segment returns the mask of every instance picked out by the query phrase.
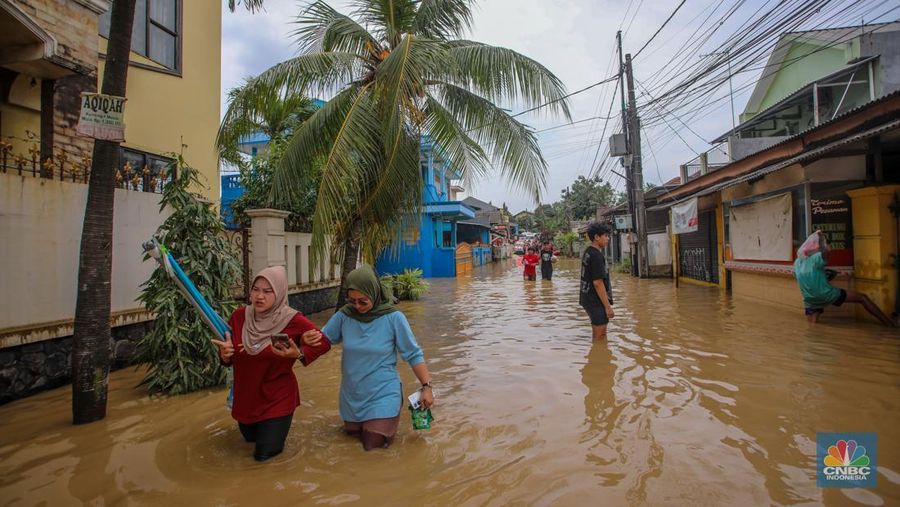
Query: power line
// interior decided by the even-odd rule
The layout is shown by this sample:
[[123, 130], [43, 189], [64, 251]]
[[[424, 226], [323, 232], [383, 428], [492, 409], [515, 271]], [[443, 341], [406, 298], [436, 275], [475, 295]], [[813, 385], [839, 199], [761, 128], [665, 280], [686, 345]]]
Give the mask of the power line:
[[671, 20], [681, 7], [685, 4], [686, 0], [682, 0], [679, 4], [675, 9], [664, 22], [651, 37], [637, 52], [632, 59], [635, 59], [655, 38], [661, 31]]

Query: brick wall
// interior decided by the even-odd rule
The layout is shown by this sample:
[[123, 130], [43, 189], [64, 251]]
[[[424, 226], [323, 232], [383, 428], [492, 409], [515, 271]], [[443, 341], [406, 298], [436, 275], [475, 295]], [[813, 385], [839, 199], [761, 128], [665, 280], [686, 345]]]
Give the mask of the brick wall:
[[[56, 159], [63, 153], [67, 154], [69, 167], [85, 155], [91, 156], [93, 148], [93, 140], [79, 135], [75, 131], [80, 111], [80, 92], [97, 92], [98, 36], [98, 14], [81, 3], [74, 0], [15, 0], [15, 4], [35, 22], [54, 37], [57, 42], [57, 55], [52, 58], [52, 62], [73, 71], [72, 75], [56, 79], [53, 83], [52, 153]], [[48, 155], [44, 150], [42, 157]]]
[[82, 69], [79, 73], [96, 76], [98, 53], [98, 14], [75, 0], [13, 0], [17, 7], [29, 16], [36, 23], [52, 35], [58, 43], [57, 52], [64, 64], [68, 64]]

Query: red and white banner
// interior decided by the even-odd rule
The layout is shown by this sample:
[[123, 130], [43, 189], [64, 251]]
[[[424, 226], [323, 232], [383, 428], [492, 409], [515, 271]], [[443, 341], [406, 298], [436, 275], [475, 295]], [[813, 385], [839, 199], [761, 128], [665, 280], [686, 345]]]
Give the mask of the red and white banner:
[[698, 208], [698, 202], [697, 197], [683, 203], [672, 206], [671, 211], [672, 228], [673, 234], [678, 234], [694, 232], [698, 230], [699, 221]]

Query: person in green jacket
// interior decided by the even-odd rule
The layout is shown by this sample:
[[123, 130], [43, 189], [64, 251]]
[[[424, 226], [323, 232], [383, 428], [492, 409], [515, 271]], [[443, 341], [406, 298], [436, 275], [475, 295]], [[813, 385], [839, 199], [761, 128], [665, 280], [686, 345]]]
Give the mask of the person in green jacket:
[[798, 283], [803, 298], [807, 320], [811, 323], [816, 323], [826, 307], [831, 305], [840, 306], [845, 302], [862, 304], [867, 311], [882, 323], [891, 327], [895, 326], [894, 321], [883, 312], [864, 294], [855, 291], [838, 288], [830, 284], [825, 269], [830, 248], [826, 244], [822, 231], [818, 230], [801, 245], [797, 253], [797, 257], [794, 263], [794, 275]]

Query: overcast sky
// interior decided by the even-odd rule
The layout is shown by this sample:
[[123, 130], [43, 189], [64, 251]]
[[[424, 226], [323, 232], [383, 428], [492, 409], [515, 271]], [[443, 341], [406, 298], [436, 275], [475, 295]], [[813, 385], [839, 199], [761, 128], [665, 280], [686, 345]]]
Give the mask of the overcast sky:
[[[624, 53], [634, 53], [643, 45], [678, 4], [680, 0], [626, 1], [586, 0], [483, 0], [476, 5], [474, 27], [471, 39], [512, 49], [540, 62], [557, 75], [570, 93], [614, 74], [615, 35], [620, 26], [623, 31]], [[292, 57], [295, 52], [289, 32], [302, 3], [291, 0], [267, 0], [265, 12], [252, 15], [245, 12], [223, 13], [222, 91], [223, 101], [227, 90], [240, 84], [244, 78], [258, 74], [274, 64]], [[710, 147], [698, 135], [708, 140], [732, 128], [729, 101], [725, 98], [718, 107], [690, 125], [697, 135], [688, 132], [671, 119], [672, 126], [682, 131], [683, 142], [674, 136], [665, 124], [644, 133], [644, 181], [658, 184], [678, 175], [678, 166]], [[543, 197], [544, 203], [558, 200], [561, 191], [579, 176], [590, 174], [604, 121], [596, 120], [540, 133], [541, 147], [549, 166], [548, 186]], [[640, 81], [650, 81], [658, 70], [675, 56], [691, 34], [690, 21], [717, 2], [706, 0], [690, 0], [668, 26], [635, 62], [635, 76]], [[468, 194], [498, 205], [505, 202], [511, 210], [533, 209], [535, 203], [529, 198], [511, 189], [500, 178], [488, 178], [467, 189]], [[614, 82], [573, 96], [570, 100], [572, 121], [606, 115]], [[538, 130], [563, 124], [564, 119], [530, 114], [518, 118]], [[734, 95], [736, 113], [740, 112], [747, 101], [751, 87]], [[607, 171], [608, 180], [621, 189], [625, 186], [621, 178]], [[331, 2], [338, 10], [348, 13], [346, 2]], [[517, 104], [505, 104], [515, 113], [524, 109]], [[725, 85], [716, 96], [726, 97], [729, 90]], [[615, 123], [610, 121], [605, 137], [611, 134]], [[756, 78], [749, 75], [742, 78], [745, 83]], [[620, 112], [617, 98], [613, 114]]]

